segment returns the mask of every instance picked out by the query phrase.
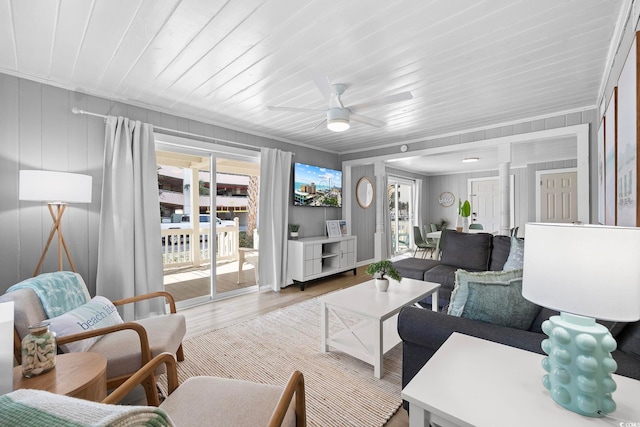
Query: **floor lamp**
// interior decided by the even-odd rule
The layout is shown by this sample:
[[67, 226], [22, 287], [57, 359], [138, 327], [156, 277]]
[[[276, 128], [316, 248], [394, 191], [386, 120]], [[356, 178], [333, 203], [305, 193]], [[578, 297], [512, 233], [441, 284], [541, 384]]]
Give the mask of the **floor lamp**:
[[24, 201], [48, 202], [48, 209], [53, 221], [52, 227], [46, 244], [37, 266], [34, 272], [34, 276], [38, 275], [49, 247], [57, 232], [58, 250], [58, 263], [59, 271], [63, 269], [62, 249], [64, 249], [72, 270], [77, 272], [62, 232], [62, 217], [68, 203], [91, 203], [92, 176], [71, 173], [37, 170], [21, 170], [19, 177], [19, 200]]

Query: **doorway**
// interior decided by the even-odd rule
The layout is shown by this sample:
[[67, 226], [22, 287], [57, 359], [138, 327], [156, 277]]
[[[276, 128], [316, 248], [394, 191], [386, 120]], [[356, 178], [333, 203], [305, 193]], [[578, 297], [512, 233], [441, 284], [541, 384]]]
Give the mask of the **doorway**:
[[570, 223], [578, 221], [578, 194], [577, 171], [574, 167], [568, 169], [540, 171], [536, 172], [536, 181], [538, 184], [536, 193], [536, 222]]
[[[471, 219], [472, 223], [482, 224], [484, 230], [491, 233], [496, 232], [500, 230], [500, 201], [501, 197], [500, 192], [499, 178], [495, 177], [490, 177], [486, 178], [474, 178], [469, 180], [469, 198], [471, 205], [472, 212]], [[515, 222], [515, 193], [514, 188], [515, 180], [513, 175], [510, 175], [509, 195], [510, 223], [509, 227], [513, 229]]]
[[414, 215], [415, 214], [413, 204], [415, 189], [415, 181], [404, 179], [397, 177], [389, 176], [388, 187], [388, 194], [392, 243], [394, 255], [409, 250], [413, 245], [413, 232], [412, 227]]
[[173, 294], [179, 307], [184, 307], [229, 297], [257, 290], [257, 240], [256, 225], [258, 201], [259, 157], [251, 158], [182, 146], [170, 146], [158, 143], [156, 152], [161, 219], [162, 249], [165, 289]]

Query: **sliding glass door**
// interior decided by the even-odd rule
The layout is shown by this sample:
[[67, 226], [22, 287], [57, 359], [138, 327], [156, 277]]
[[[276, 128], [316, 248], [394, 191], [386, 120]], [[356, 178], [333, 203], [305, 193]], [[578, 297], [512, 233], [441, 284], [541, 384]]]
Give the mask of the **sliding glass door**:
[[397, 177], [389, 176], [388, 193], [391, 224], [391, 232], [393, 249], [394, 255], [407, 251], [411, 248], [413, 240], [413, 233], [412, 228], [414, 212], [413, 205], [415, 186], [415, 182]]
[[156, 153], [158, 168], [159, 194], [161, 218], [162, 248], [165, 289], [173, 294], [179, 306], [188, 306], [257, 290], [257, 270], [258, 260], [256, 224], [258, 193], [259, 157], [251, 158], [182, 146], [158, 144]]

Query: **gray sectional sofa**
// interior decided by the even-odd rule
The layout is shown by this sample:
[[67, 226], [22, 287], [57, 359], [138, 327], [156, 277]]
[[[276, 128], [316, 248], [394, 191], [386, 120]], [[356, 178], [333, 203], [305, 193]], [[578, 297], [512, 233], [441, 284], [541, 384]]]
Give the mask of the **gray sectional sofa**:
[[[393, 263], [403, 277], [433, 282], [442, 284], [439, 293], [439, 307], [447, 305], [454, 287], [455, 279], [455, 272], [459, 269], [475, 272], [480, 271], [500, 271], [507, 260], [511, 245], [511, 236], [494, 236], [488, 233], [471, 234], [467, 233], [459, 233], [454, 230], [444, 230], [441, 239], [441, 260], [414, 258], [404, 258]], [[421, 303], [430, 305], [430, 298]]]
[[[527, 330], [460, 317], [448, 315], [446, 308], [450, 300], [455, 280], [455, 271], [460, 268], [470, 271], [500, 271], [508, 258], [511, 241], [509, 236], [493, 236], [489, 234], [470, 234], [458, 233], [448, 230], [443, 237], [444, 248], [441, 261], [415, 259], [406, 259], [394, 263], [404, 277], [441, 283], [442, 287], [439, 297], [440, 311], [434, 312], [429, 309], [412, 306], [404, 307], [398, 315], [398, 331], [403, 343], [403, 360], [402, 387], [404, 388], [454, 331], [541, 354], [541, 343], [546, 337], [541, 328], [541, 322], [558, 313], [542, 307]], [[618, 348], [611, 354], [618, 365], [617, 374], [640, 380], [640, 321], [627, 324], [600, 322], [608, 326], [618, 343]], [[407, 402], [402, 403], [407, 408]]]

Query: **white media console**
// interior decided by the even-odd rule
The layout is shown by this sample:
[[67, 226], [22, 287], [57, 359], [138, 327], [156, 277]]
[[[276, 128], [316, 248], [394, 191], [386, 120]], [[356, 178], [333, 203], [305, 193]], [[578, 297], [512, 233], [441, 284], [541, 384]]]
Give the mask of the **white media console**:
[[321, 236], [323, 237], [309, 237], [288, 241], [288, 267], [291, 278], [296, 282], [300, 282], [300, 289], [304, 291], [304, 283], [307, 281], [350, 270], [356, 275], [356, 250], [357, 236], [345, 236], [332, 238]]

